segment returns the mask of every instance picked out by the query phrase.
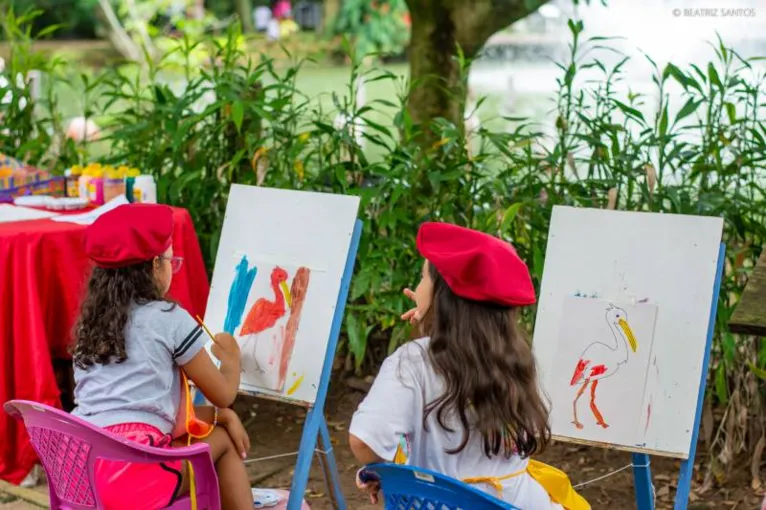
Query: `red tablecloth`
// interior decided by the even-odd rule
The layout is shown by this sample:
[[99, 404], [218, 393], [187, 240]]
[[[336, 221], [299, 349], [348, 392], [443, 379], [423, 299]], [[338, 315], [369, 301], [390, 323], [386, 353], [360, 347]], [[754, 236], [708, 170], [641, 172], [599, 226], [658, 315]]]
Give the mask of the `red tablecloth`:
[[[25, 399], [60, 407], [60, 398], [52, 363], [52, 358], [68, 358], [72, 330], [91, 265], [83, 252], [84, 226], [46, 220], [0, 223], [0, 404], [12, 399]], [[173, 279], [170, 295], [192, 314], [204, 315], [209, 284], [192, 219], [186, 210], [174, 208], [175, 228], [173, 244], [175, 255], [185, 257], [182, 269]], [[0, 409], [0, 479], [17, 484], [24, 478], [36, 461], [36, 456], [23, 427]]]

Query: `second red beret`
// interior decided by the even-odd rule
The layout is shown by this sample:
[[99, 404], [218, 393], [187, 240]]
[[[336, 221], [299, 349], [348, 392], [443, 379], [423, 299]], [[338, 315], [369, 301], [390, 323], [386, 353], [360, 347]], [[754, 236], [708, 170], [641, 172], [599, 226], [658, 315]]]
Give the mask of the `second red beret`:
[[510, 244], [488, 234], [446, 223], [427, 222], [421, 225], [417, 237], [417, 247], [422, 256], [433, 264], [452, 291], [457, 295], [466, 299], [497, 304], [510, 307], [533, 305], [536, 301], [531, 276], [527, 267]]

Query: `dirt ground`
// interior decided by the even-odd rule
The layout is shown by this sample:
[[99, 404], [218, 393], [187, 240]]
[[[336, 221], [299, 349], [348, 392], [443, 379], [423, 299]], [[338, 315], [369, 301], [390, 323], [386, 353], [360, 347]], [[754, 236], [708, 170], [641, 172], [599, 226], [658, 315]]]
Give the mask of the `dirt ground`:
[[[236, 406], [243, 417], [249, 415], [254, 405], [256, 415], [248, 427], [253, 444], [251, 458], [264, 457], [297, 451], [305, 411], [287, 405], [253, 399], [241, 399]], [[348, 390], [341, 382], [332, 386], [340, 390], [330, 395], [326, 410], [345, 496], [350, 509], [366, 510], [375, 508], [355, 489], [354, 474], [359, 467], [349, 450], [346, 429], [354, 410], [363, 397], [362, 393]], [[591, 480], [628, 465], [631, 461], [631, 454], [556, 442], [540, 459], [567, 472], [575, 485]], [[725, 485], [701, 494], [693, 494], [689, 509], [751, 510], [759, 508], [760, 500], [749, 487], [750, 479], [744, 469], [731, 475]], [[627, 469], [615, 475], [582, 488], [581, 493], [591, 504], [594, 510], [609, 509], [635, 509], [632, 471]], [[289, 488], [295, 458], [291, 457], [250, 464], [251, 478], [258, 481], [260, 487]], [[657, 510], [671, 509], [680, 463], [669, 459], [653, 458], [652, 472], [657, 494]], [[314, 510], [332, 509], [319, 464], [314, 461], [307, 499]], [[696, 479], [693, 488], [698, 488], [702, 479]], [[701, 472], [699, 464], [695, 469], [695, 475]]]
[[[248, 429], [252, 442], [251, 459], [285, 455], [297, 451], [306, 410], [289, 405], [258, 399], [241, 397], [235, 405]], [[354, 475], [358, 467], [348, 448], [347, 425], [363, 394], [349, 389], [345, 384], [335, 382], [326, 407], [328, 421], [348, 509], [369, 510], [376, 508], [355, 488]], [[569, 473], [574, 485], [592, 480], [628, 465], [632, 459], [628, 453], [556, 443], [540, 459]], [[688, 510], [748, 510], [760, 508], [760, 499], [749, 487], [750, 481], [744, 461], [739, 471], [731, 474], [723, 485], [703, 494], [693, 493]], [[626, 469], [610, 477], [590, 484], [580, 490], [595, 510], [610, 509], [627, 510], [636, 508], [631, 469]], [[248, 464], [252, 483], [257, 487], [289, 489], [296, 457], [289, 455]], [[655, 457], [652, 461], [652, 473], [657, 493], [657, 510], [671, 509], [680, 462]], [[315, 457], [306, 497], [313, 510], [329, 510], [333, 508], [324, 481], [320, 465]], [[0, 510], [34, 509], [38, 507], [14, 498], [0, 490]], [[693, 488], [699, 489], [701, 469], [699, 463], [695, 468], [696, 479]], [[44, 494], [48, 491], [43, 485], [36, 489]]]

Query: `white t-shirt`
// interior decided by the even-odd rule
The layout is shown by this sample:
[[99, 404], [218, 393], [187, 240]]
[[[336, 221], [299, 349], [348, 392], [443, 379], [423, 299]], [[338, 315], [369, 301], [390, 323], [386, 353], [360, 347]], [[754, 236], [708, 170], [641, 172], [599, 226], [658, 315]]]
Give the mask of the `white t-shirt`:
[[[484, 454], [481, 434], [472, 434], [466, 447], [459, 453], [452, 455], [444, 451], [458, 447], [462, 439], [461, 427], [458, 421], [452, 428], [457, 432], [451, 433], [439, 427], [435, 410], [427, 419], [427, 432], [423, 426], [424, 407], [444, 393], [443, 381], [435, 372], [427, 358], [428, 338], [407, 343], [385, 360], [371, 390], [354, 415], [349, 431], [370, 447], [378, 456], [391, 463], [403, 436], [409, 447], [407, 464], [435, 471], [459, 480], [477, 477], [501, 477], [525, 470], [528, 460], [515, 455], [507, 460], [502, 454], [490, 459]], [[525, 473], [503, 481], [503, 500], [526, 510], [562, 510], [562, 506], [552, 502], [545, 488]], [[475, 486], [496, 497], [496, 490], [488, 485], [480, 484]]]

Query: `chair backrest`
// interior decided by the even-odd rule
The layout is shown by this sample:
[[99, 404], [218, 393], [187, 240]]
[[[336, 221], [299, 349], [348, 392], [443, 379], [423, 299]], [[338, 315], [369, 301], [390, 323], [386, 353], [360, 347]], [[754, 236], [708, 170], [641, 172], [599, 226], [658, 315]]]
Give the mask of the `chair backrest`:
[[[83, 509], [104, 507], [95, 488], [94, 475], [96, 461], [100, 459], [129, 462], [148, 463], [166, 462], [174, 458], [204, 454], [209, 458], [209, 445], [200, 443], [180, 451], [164, 451], [146, 446], [112, 435], [81, 419], [49, 406], [32, 402], [16, 400], [8, 402], [3, 407], [12, 417], [23, 419], [32, 444], [47, 474], [52, 508]], [[218, 491], [216, 478], [214, 492]]]
[[489, 495], [467, 484], [435, 472], [403, 465], [385, 464], [373, 464], [365, 469], [376, 474], [380, 479], [386, 510], [494, 510], [520, 510], [512, 505]]

